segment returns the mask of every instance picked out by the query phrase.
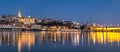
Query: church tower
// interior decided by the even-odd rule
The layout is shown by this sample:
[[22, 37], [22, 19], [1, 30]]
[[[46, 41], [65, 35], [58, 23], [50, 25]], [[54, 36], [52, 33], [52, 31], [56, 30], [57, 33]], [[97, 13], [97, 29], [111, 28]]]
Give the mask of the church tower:
[[18, 9], [18, 18], [22, 18], [22, 17], [20, 9]]

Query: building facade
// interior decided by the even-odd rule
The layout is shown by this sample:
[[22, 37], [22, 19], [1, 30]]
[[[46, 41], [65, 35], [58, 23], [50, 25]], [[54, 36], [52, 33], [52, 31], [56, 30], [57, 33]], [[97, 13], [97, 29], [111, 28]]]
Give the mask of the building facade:
[[24, 18], [22, 17], [21, 12], [22, 11], [18, 10], [18, 18], [19, 22], [22, 22], [24, 24], [31, 24], [35, 23], [35, 19], [33, 18], [28, 17]]
[[19, 18], [19, 21], [22, 22], [24, 23], [22, 24], [34, 24], [35, 23], [35, 19], [33, 18]]

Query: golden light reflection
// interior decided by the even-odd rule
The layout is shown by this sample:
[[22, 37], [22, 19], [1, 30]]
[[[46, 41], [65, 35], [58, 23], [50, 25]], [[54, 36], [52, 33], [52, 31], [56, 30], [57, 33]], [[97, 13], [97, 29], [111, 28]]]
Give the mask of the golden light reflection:
[[41, 34], [39, 35], [40, 37], [40, 43], [47, 42], [45, 41], [50, 41], [50, 43], [54, 43], [54, 44], [58, 42], [62, 42], [63, 44], [63, 45], [68, 42], [70, 42], [74, 45], [76, 46], [79, 45], [80, 41], [80, 32], [68, 32], [54, 31], [46, 31], [48, 32], [43, 31], [39, 33]]
[[14, 47], [18, 47], [18, 52], [21, 52], [22, 49], [26, 47], [27, 47], [29, 51], [33, 45], [34, 47], [35, 43], [35, 41], [37, 46], [45, 44], [44, 45], [50, 44], [48, 45], [54, 45], [55, 48], [60, 45], [57, 44], [63, 45], [61, 46], [64, 46], [69, 43], [70, 45], [75, 46], [86, 45], [86, 43], [89, 45], [94, 44], [94, 45], [98, 44], [103, 45], [114, 45], [114, 43], [118, 43], [117, 44], [119, 47], [120, 37], [120, 32], [69, 32], [53, 31], [49, 31], [33, 32], [28, 31], [22, 32], [13, 32], [3, 31], [5, 32], [0, 32], [1, 36], [0, 34], [0, 45], [5, 45], [10, 46], [12, 45]]
[[31, 45], [34, 45], [35, 43], [35, 34], [32, 32], [24, 32], [19, 34], [18, 35], [18, 39], [17, 37], [18, 41], [18, 52], [21, 52], [21, 48], [26, 45], [30, 50]]
[[[120, 32], [90, 32], [90, 39], [94, 42], [92, 43], [97, 42], [100, 44], [104, 44], [109, 43], [109, 44], [118, 43], [119, 45], [120, 37]], [[96, 41], [95, 42], [95, 40], [96, 40]]]
[[9, 47], [11, 44], [14, 48], [15, 47], [15, 43], [16, 44], [18, 48], [18, 52], [21, 52], [22, 47], [26, 46], [30, 49], [31, 46], [35, 44], [35, 34], [32, 32], [13, 32], [9, 31], [11, 32], [7, 31], [3, 31], [5, 32], [0, 32], [1, 33], [0, 38], [0, 44], [5, 44], [6, 46], [6, 43]]

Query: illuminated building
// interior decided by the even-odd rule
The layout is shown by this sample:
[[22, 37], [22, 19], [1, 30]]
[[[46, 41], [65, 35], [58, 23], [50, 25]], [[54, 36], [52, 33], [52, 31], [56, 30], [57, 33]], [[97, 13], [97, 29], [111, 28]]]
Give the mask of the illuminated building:
[[23, 18], [21, 14], [21, 12], [22, 11], [18, 10], [18, 20], [21, 22], [23, 22], [23, 24], [31, 24], [35, 23], [35, 19], [34, 18], [26, 17], [28, 18]]
[[21, 18], [22, 18], [21, 12], [19, 8], [18, 13], [18, 17]]
[[33, 18], [19, 18], [19, 21], [22, 22], [24, 23], [22, 24], [31, 24], [35, 23], [35, 19]]

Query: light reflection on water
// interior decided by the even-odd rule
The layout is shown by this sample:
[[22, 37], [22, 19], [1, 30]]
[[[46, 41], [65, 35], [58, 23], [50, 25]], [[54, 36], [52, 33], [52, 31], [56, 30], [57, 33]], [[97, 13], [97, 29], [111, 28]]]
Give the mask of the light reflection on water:
[[[18, 52], [22, 52], [22, 49], [23, 51], [25, 46], [29, 52], [30, 52], [31, 49], [32, 51], [32, 47], [37, 48], [36, 46], [46, 45], [49, 46], [54, 45], [54, 47], [58, 46], [65, 47], [67, 45], [75, 47], [77, 47], [75, 46], [80, 47], [82, 45], [88, 45], [86, 46], [92, 45], [96, 46], [99, 45], [104, 46], [108, 45], [112, 46], [116, 45], [114, 46], [119, 46], [120, 36], [120, 32], [68, 32], [52, 31], [45, 31], [35, 32], [27, 31], [23, 32], [9, 31], [1, 31], [0, 34], [0, 45], [1, 45], [0, 47], [5, 47], [2, 45], [5, 45], [9, 47], [17, 48], [17, 50]], [[38, 51], [40, 52], [39, 49]]]

